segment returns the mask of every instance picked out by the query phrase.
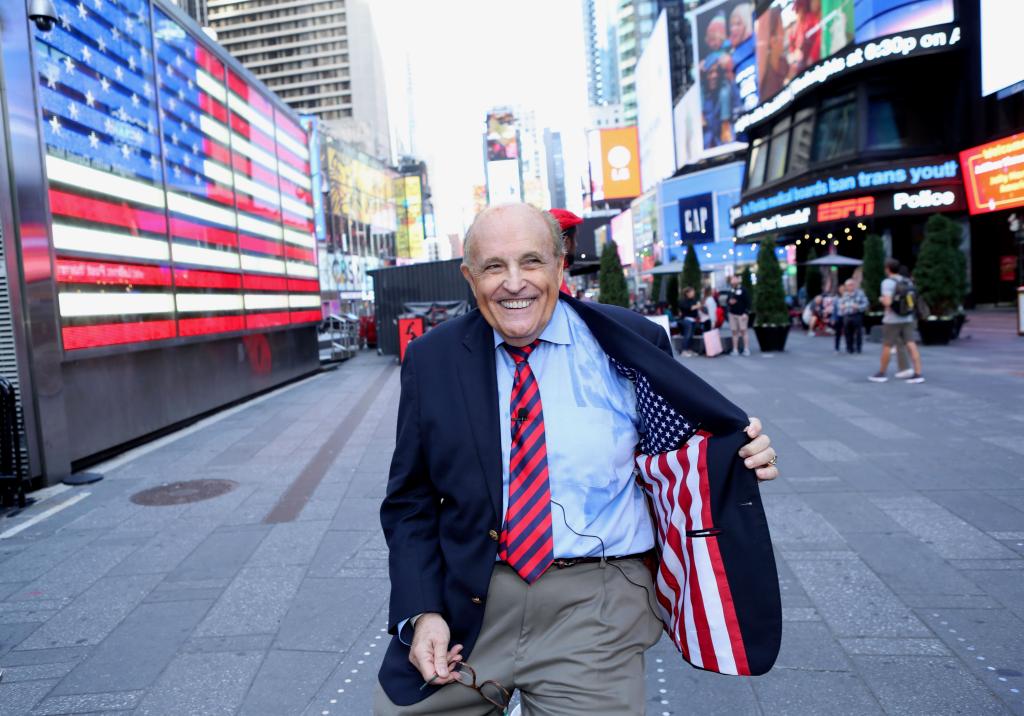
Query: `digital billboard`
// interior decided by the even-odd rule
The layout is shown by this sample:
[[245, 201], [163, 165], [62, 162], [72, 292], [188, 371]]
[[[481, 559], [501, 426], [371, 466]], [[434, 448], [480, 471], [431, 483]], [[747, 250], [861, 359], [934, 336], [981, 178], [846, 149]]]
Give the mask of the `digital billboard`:
[[959, 155], [970, 214], [979, 214], [1024, 206], [1024, 132], [996, 141], [965, 150]]
[[982, 95], [987, 96], [1024, 82], [1024, 63], [1020, 59], [1021, 22], [1024, 17], [1024, 7], [1019, 0], [980, 0], [981, 41], [980, 42]]
[[622, 266], [630, 266], [634, 260], [634, 239], [632, 215], [631, 209], [627, 209], [610, 220], [611, 239], [616, 243], [618, 255]]
[[628, 127], [600, 129], [588, 131], [588, 144], [590, 155], [591, 195], [594, 201], [637, 197], [641, 192], [641, 186], [637, 128], [633, 126]]
[[953, 22], [955, 18], [954, 0], [855, 0], [855, 42], [862, 43], [885, 36]]
[[320, 321], [321, 310], [315, 249], [308, 141], [298, 122], [225, 64], [215, 52], [157, 7], [150, 8], [148, 0], [107, 1], [101, 5], [55, 0], [60, 22], [47, 32], [34, 29], [34, 51], [45, 153], [62, 341], [66, 351], [225, 333]]
[[415, 260], [424, 258], [424, 245], [425, 235], [421, 181], [421, 177], [417, 174], [399, 177], [394, 180], [397, 214], [396, 257]]
[[736, 117], [743, 111], [757, 105], [756, 88], [752, 78], [755, 71], [753, 44], [753, 31], [754, 3], [749, 0], [716, 0], [703, 5], [690, 15], [693, 27], [695, 60], [700, 90], [700, 109], [703, 151], [705, 155], [721, 154], [740, 148], [734, 123]]
[[327, 174], [330, 179], [330, 209], [333, 214], [343, 216], [383, 231], [396, 231], [394, 180], [396, 173], [378, 160], [333, 137], [328, 137], [326, 143]]
[[514, 159], [519, 159], [519, 151], [517, 133], [514, 116], [511, 111], [496, 111], [487, 114], [487, 131], [486, 135], [487, 149], [487, 162]]
[[663, 178], [672, 175], [676, 169], [672, 109], [672, 92], [670, 70], [668, 25], [666, 14], [663, 10], [654, 26], [645, 48], [636, 65], [635, 76], [637, 103], [637, 126], [639, 136], [641, 187], [646, 190]]

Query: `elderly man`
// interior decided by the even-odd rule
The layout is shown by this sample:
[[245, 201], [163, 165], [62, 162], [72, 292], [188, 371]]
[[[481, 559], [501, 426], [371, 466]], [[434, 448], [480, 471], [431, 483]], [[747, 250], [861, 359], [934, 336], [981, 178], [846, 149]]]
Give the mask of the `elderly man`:
[[390, 554], [391, 594], [389, 628], [394, 636], [380, 669], [375, 714], [440, 714], [462, 716], [502, 713], [513, 690], [520, 690], [524, 714], [644, 714], [643, 651], [658, 640], [664, 624], [691, 664], [725, 673], [764, 673], [775, 659], [781, 626], [777, 579], [756, 481], [776, 477], [775, 454], [759, 426], [673, 359], [664, 331], [643, 317], [621, 308], [580, 302], [559, 293], [564, 251], [559, 227], [550, 215], [523, 203], [489, 208], [477, 217], [466, 236], [463, 270], [480, 310], [442, 325], [411, 344], [404, 360], [396, 445], [381, 516]]

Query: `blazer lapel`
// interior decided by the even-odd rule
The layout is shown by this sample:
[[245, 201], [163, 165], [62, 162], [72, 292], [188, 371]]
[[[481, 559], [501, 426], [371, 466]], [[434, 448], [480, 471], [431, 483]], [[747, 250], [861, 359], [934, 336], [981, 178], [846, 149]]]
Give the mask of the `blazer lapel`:
[[484, 480], [492, 501], [496, 517], [500, 520], [502, 515], [503, 496], [500, 431], [498, 411], [497, 381], [494, 356], [493, 331], [478, 312], [465, 336], [458, 360], [458, 374], [463, 403], [466, 407], [473, 437]]

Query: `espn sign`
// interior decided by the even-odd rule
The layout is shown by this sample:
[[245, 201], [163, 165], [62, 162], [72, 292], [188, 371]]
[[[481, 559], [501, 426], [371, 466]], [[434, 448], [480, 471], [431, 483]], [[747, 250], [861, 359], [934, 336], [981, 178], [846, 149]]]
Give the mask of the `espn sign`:
[[817, 206], [817, 223], [825, 223], [844, 220], [852, 217], [867, 217], [875, 214], [875, 197], [867, 196], [822, 203]]

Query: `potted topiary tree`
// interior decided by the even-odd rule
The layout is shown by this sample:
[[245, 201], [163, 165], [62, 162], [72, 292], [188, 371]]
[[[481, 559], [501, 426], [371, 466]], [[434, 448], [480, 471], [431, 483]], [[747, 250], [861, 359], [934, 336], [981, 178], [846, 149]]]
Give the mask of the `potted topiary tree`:
[[601, 252], [599, 275], [599, 302], [609, 304], [625, 307], [629, 307], [629, 297], [628, 290], [616, 243], [612, 240], [607, 243]]
[[760, 242], [757, 259], [757, 282], [753, 292], [753, 303], [756, 315], [754, 328], [761, 352], [781, 351], [784, 349], [790, 326], [789, 316], [785, 301], [782, 271], [775, 253], [775, 243], [773, 238], [769, 237]]
[[[661, 288], [663, 283], [663, 274], [657, 274], [653, 274], [651, 293], [651, 300], [653, 304], [657, 305], [660, 301]], [[661, 261], [654, 261], [654, 268], [662, 265]]]
[[753, 301], [754, 289], [751, 271], [751, 265], [746, 265], [741, 273], [741, 285], [746, 295], [751, 297], [751, 303], [749, 317], [749, 324], [752, 328], [755, 324], [756, 314], [756, 302]]
[[954, 317], [960, 305], [963, 280], [956, 275], [961, 264], [956, 255], [959, 251], [961, 229], [957, 223], [940, 214], [930, 216], [926, 223], [923, 241], [918, 256], [913, 275], [916, 291], [928, 308], [929, 316], [919, 316], [918, 325], [924, 345], [943, 345], [948, 343], [952, 337], [954, 326]]
[[881, 282], [884, 278], [884, 269], [885, 253], [882, 238], [875, 234], [870, 234], [865, 238], [862, 273], [863, 272], [862, 288], [869, 301], [869, 308], [864, 317], [864, 326], [869, 332], [872, 326], [879, 325], [884, 314], [879, 300]]
[[682, 287], [690, 287], [694, 288], [699, 299], [702, 288], [702, 273], [696, 247], [692, 246], [687, 249], [681, 276], [681, 283]]

